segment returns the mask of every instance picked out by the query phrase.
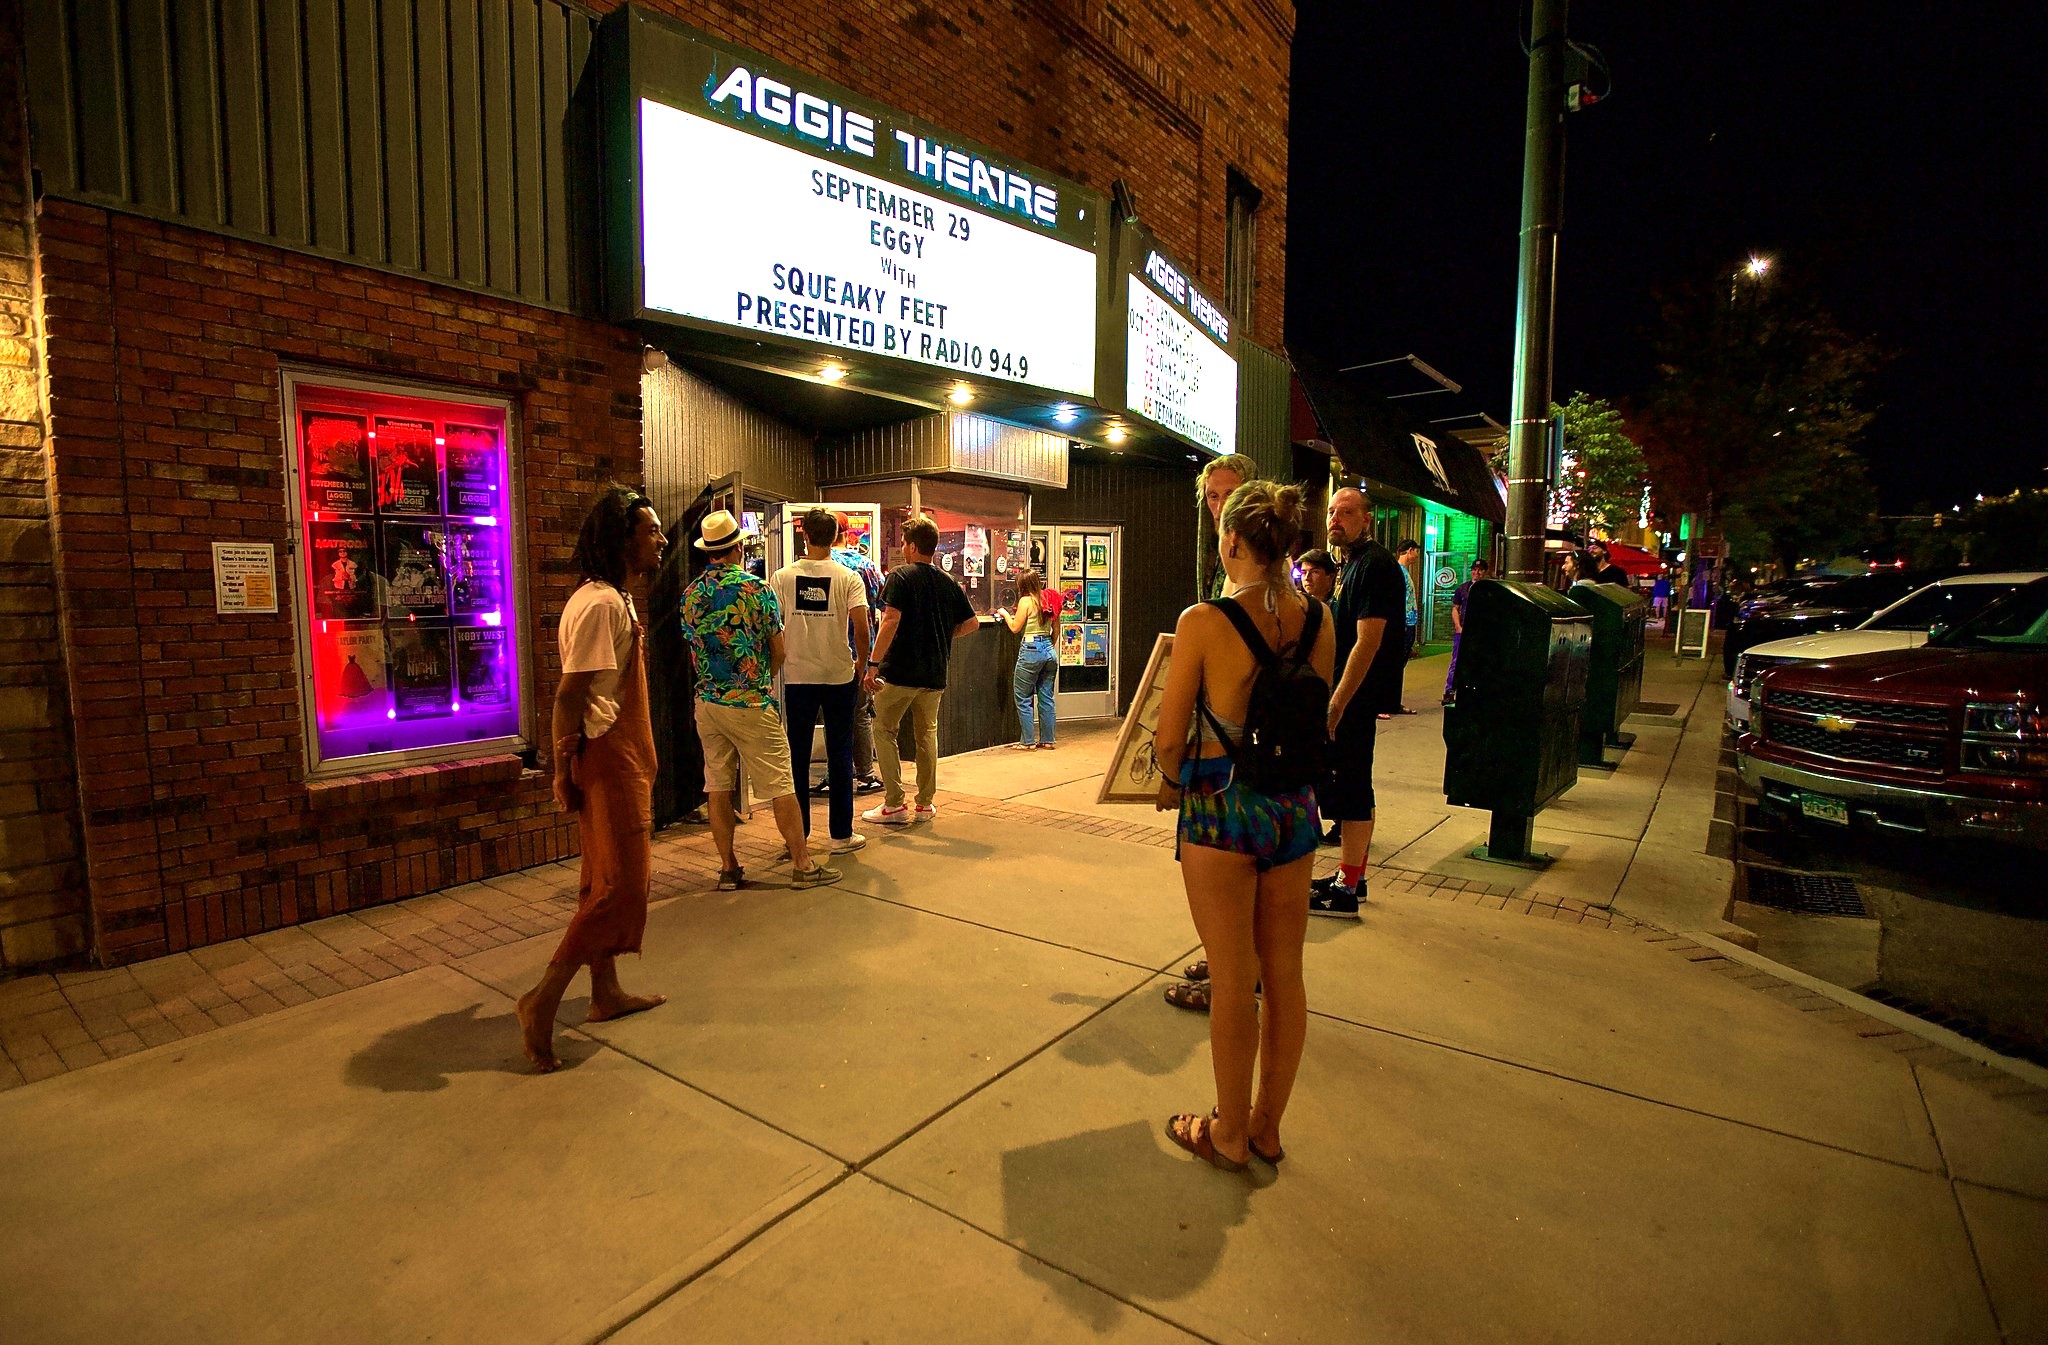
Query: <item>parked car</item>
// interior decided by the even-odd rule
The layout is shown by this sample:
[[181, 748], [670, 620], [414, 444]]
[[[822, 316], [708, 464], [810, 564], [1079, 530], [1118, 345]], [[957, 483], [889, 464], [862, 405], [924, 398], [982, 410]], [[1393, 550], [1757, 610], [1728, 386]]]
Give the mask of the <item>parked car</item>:
[[1991, 839], [2048, 850], [2048, 579], [2038, 579], [1993, 602], [1975, 617], [1933, 636], [1918, 649], [1798, 662], [1767, 670], [1754, 689], [1752, 731], [1737, 738], [1738, 772], [1768, 815], [1822, 828], [1872, 828], [1931, 836]]
[[1943, 575], [1937, 573], [1884, 570], [1844, 578], [1832, 583], [1809, 582], [1757, 602], [1745, 603], [1725, 633], [1723, 649], [1724, 675], [1733, 678], [1735, 659], [1744, 651], [1763, 642], [1853, 627], [1916, 589]]
[[1738, 732], [1747, 727], [1750, 714], [1750, 695], [1754, 682], [1765, 670], [1785, 663], [1914, 648], [1924, 644], [1934, 630], [1955, 627], [2016, 587], [2048, 576], [2048, 572], [1963, 573], [1932, 583], [1906, 596], [1853, 628], [1765, 642], [1740, 652], [1727, 693], [1728, 719]]

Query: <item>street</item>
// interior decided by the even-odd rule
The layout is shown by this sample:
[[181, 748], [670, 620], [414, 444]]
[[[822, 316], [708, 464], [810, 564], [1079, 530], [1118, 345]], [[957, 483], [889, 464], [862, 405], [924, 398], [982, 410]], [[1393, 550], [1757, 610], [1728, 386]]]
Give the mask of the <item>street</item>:
[[2048, 1095], [2041, 1070], [2002, 1065], [1878, 1005], [1858, 1012], [1718, 939], [1729, 865], [1705, 853], [1719, 731], [1720, 683], [1653, 644], [1645, 699], [1675, 706], [1609, 776], [1590, 774], [1536, 828], [1558, 863], [1538, 874], [1463, 859], [1486, 819], [1442, 806], [1438, 657], [1410, 665], [1408, 705], [1428, 710], [1381, 725], [1381, 826], [1365, 919], [1310, 922], [1310, 1038], [1280, 1166], [1233, 1177], [1188, 1161], [1160, 1133], [1165, 1116], [1211, 1099], [1205, 1020], [1162, 1003], [1161, 989], [1195, 947], [1163, 814], [1091, 805], [1111, 727], [1068, 726], [1058, 753], [981, 752], [945, 761], [936, 823], [872, 838], [832, 888], [787, 890], [766, 825], [741, 828], [754, 886], [717, 894], [703, 828], [677, 827], [656, 839], [657, 904], [628, 985], [670, 996], [658, 1011], [586, 1028], [580, 981], [563, 1007], [560, 1073], [529, 1076], [519, 1055], [511, 998], [533, 981], [573, 900], [574, 864], [556, 865], [119, 970], [30, 977], [0, 987], [5, 1262], [0, 1265], [0, 1331], [9, 1341], [1350, 1340], [2024, 1341], [2048, 1338], [2039, 1252], [2048, 1239]]

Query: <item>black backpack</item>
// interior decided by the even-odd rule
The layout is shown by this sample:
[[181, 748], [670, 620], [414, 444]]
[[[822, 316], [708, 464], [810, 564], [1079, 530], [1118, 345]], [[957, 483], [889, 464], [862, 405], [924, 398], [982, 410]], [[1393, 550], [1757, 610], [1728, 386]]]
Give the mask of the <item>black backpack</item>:
[[1271, 650], [1254, 622], [1234, 600], [1209, 601], [1229, 619], [1254, 656], [1257, 666], [1241, 735], [1234, 744], [1201, 698], [1198, 708], [1223, 743], [1233, 763], [1236, 782], [1269, 797], [1320, 783], [1324, 768], [1330, 685], [1310, 664], [1320, 628], [1323, 604], [1311, 601], [1298, 639], [1278, 652]]

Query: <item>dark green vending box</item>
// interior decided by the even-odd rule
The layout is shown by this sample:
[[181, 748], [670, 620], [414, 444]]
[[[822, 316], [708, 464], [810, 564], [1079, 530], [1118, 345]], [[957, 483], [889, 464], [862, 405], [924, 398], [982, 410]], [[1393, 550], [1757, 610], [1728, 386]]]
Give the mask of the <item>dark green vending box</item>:
[[1579, 725], [1585, 702], [1593, 619], [1586, 611], [1544, 586], [1512, 580], [1485, 580], [1474, 584], [1468, 600], [1451, 706], [1444, 711], [1445, 793], [1450, 804], [1488, 809], [1494, 813], [1487, 857], [1527, 863], [1534, 814], [1577, 782]]
[[1644, 666], [1645, 627], [1648, 604], [1642, 596], [1621, 585], [1581, 583], [1572, 585], [1565, 596], [1592, 617], [1592, 637], [1584, 711], [1580, 724], [1579, 755], [1580, 764], [1606, 767], [1606, 747], [1628, 747], [1634, 738], [1621, 733], [1621, 725], [1639, 704]]

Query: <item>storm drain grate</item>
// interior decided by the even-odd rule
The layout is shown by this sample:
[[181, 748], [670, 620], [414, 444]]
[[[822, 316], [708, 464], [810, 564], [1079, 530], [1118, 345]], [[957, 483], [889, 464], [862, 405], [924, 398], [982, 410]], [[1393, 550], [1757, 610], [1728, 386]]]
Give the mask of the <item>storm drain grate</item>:
[[1797, 913], [1866, 919], [1871, 918], [1853, 881], [1840, 875], [1803, 873], [1777, 869], [1750, 867], [1747, 871], [1747, 890], [1744, 899], [1751, 903]]

